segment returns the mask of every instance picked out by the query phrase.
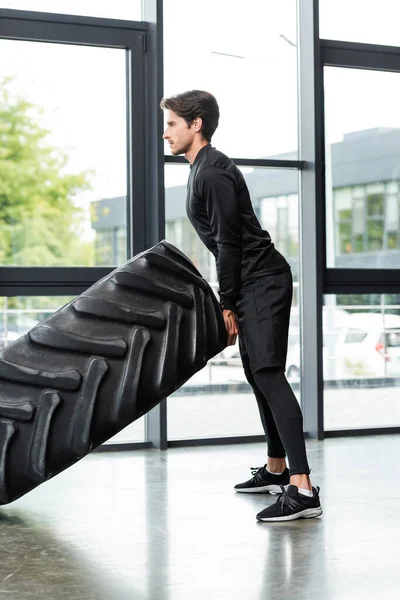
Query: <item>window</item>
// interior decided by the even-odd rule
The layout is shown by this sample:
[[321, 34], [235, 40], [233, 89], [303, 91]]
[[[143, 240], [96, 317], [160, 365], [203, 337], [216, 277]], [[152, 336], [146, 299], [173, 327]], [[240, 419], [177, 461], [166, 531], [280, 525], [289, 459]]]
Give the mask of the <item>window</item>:
[[[39, 322], [45, 319], [66, 304], [73, 300], [73, 297], [49, 296], [36, 296], [32, 297], [0, 297], [0, 350], [6, 346], [14, 342], [27, 333]], [[144, 431], [145, 416], [135, 421], [105, 443], [117, 443], [139, 441], [144, 441]]]
[[360, 330], [354, 329], [350, 329], [347, 334], [344, 341], [345, 344], [349, 344], [360, 343], [366, 338], [368, 334], [365, 332]]
[[65, 14], [120, 19], [136, 21], [141, 21], [141, 0], [114, 0], [111, 2], [107, 0], [5, 0], [0, 0], [0, 8], [4, 8], [18, 10]]
[[[398, 383], [400, 376], [400, 295], [378, 294], [350, 295], [327, 295], [324, 299], [324, 315], [342, 312], [341, 320], [337, 327], [338, 334], [329, 351], [324, 346], [323, 357], [324, 385], [324, 424], [325, 430], [355, 429], [373, 427], [400, 426], [400, 405], [398, 401], [399, 391]], [[328, 319], [324, 318], [324, 338], [327, 331]]]
[[[296, 0], [282, 0], [276, 3], [254, 0], [247, 4], [239, 0], [192, 0], [164, 0], [164, 92], [166, 96], [192, 89], [203, 89], [215, 94], [220, 107], [220, 122], [212, 143], [219, 149], [232, 157], [243, 158], [253, 157], [266, 158], [289, 152], [291, 158], [297, 158], [297, 75]], [[166, 155], [170, 150], [166, 144]]]
[[[237, 436], [262, 434], [256, 402], [251, 401], [252, 390], [246, 381], [239, 356], [238, 345], [225, 349], [221, 354], [209, 361], [206, 367], [197, 373], [179, 390], [168, 399], [168, 439], [180, 439]], [[299, 347], [300, 335], [298, 317], [299, 310], [298, 245], [298, 197], [297, 192], [298, 172], [263, 168], [247, 168], [242, 170], [256, 211], [259, 215], [262, 226], [269, 231], [279, 250], [283, 252], [292, 266], [294, 282], [294, 293], [289, 338], [288, 364], [291, 369], [289, 375], [296, 394], [299, 399], [300, 352]], [[166, 194], [166, 223], [168, 240], [188, 255], [216, 292], [218, 288], [214, 257], [200, 241], [186, 216], [185, 206], [186, 196], [186, 184], [189, 170], [188, 166], [167, 164], [165, 168]]]
[[9, 40], [1, 39], [0, 53], [8, 58], [0, 64], [0, 117], [2, 125], [2, 155], [0, 177], [4, 189], [0, 205], [0, 264], [23, 266], [113, 266], [126, 260], [127, 252], [116, 228], [126, 231], [127, 161], [126, 132], [126, 52], [120, 49]]
[[385, 338], [386, 342], [386, 347], [391, 348], [399, 348], [400, 346], [400, 331], [392, 330], [388, 330], [387, 329]]
[[320, 28], [320, 37], [327, 39], [399, 46], [398, 24], [400, 19], [400, 6], [397, 0], [381, 0], [377, 3], [375, 0], [367, 2], [363, 0], [319, 0]]
[[325, 67], [325, 98], [326, 164], [327, 174], [326, 181], [331, 183], [326, 190], [327, 266], [342, 268], [398, 268], [400, 263], [400, 250], [399, 189], [400, 173], [398, 167], [400, 156], [400, 118], [395, 99], [400, 92], [400, 77], [398, 73], [371, 71], [347, 68]]
[[[398, 243], [399, 233], [399, 195], [391, 195], [388, 191], [393, 184], [377, 184], [373, 186], [356, 186], [352, 188], [346, 188], [333, 191], [333, 199], [335, 215], [336, 241], [336, 247], [339, 251], [339, 255], [366, 252], [371, 254], [377, 251], [399, 249]], [[342, 258], [342, 266], [347, 266], [344, 262]]]

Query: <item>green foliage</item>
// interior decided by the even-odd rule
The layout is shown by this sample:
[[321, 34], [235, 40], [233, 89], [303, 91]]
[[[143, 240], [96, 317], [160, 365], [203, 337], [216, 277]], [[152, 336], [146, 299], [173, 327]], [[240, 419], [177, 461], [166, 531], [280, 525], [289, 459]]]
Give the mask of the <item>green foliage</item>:
[[77, 192], [89, 189], [88, 172], [73, 175], [66, 173], [65, 168], [69, 158], [59, 150], [51, 146], [48, 141], [49, 132], [40, 125], [38, 121], [40, 110], [29, 102], [12, 94], [10, 90], [9, 80], [4, 80], [0, 85], [0, 264], [7, 265], [36, 266], [87, 265], [93, 264], [93, 250], [90, 243], [81, 242], [83, 211], [74, 201]]

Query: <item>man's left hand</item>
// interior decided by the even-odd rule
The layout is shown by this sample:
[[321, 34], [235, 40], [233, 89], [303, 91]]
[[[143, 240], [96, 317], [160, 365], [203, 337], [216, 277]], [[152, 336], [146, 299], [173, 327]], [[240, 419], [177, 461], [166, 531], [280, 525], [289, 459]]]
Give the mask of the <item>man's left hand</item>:
[[230, 310], [223, 309], [223, 316], [228, 336], [228, 340], [227, 345], [235, 345], [238, 333], [238, 328], [237, 317], [234, 311]]

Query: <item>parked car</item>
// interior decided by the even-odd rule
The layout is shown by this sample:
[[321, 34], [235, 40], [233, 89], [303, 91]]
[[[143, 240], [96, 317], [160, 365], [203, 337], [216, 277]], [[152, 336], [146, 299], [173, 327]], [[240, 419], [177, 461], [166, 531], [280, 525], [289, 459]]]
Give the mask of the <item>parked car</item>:
[[400, 316], [391, 314], [367, 313], [355, 313], [351, 318], [348, 329], [343, 334], [337, 349], [336, 359], [339, 363], [340, 370], [347, 376], [373, 377], [400, 376]]
[[[350, 313], [343, 309], [335, 307], [323, 306], [323, 355], [324, 373], [331, 372], [332, 366], [336, 370], [335, 358], [336, 354], [336, 347], [339, 340], [340, 334], [346, 327], [351, 317]], [[299, 381], [300, 377], [300, 353], [301, 347], [299, 341], [290, 346], [289, 345], [286, 366], [286, 374], [289, 381], [294, 382]]]
[[[348, 314], [340, 329], [333, 333], [335, 339], [328, 340], [324, 331], [323, 362], [324, 375], [325, 379], [344, 379], [362, 377], [373, 377], [400, 376], [400, 316], [394, 315], [365, 312], [363, 313]], [[300, 376], [300, 343], [289, 349], [286, 372], [289, 381], [297, 381]]]

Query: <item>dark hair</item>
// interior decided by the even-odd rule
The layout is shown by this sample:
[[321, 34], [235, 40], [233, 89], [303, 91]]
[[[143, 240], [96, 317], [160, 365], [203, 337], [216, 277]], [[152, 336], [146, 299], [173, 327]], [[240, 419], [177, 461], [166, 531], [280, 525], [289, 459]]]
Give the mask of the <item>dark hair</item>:
[[219, 107], [216, 98], [211, 94], [207, 92], [198, 90], [192, 90], [166, 98], [161, 101], [160, 106], [163, 110], [166, 109], [174, 111], [177, 115], [185, 119], [189, 126], [195, 118], [202, 118], [202, 128], [201, 132], [204, 137], [209, 143], [218, 125], [219, 117]]

